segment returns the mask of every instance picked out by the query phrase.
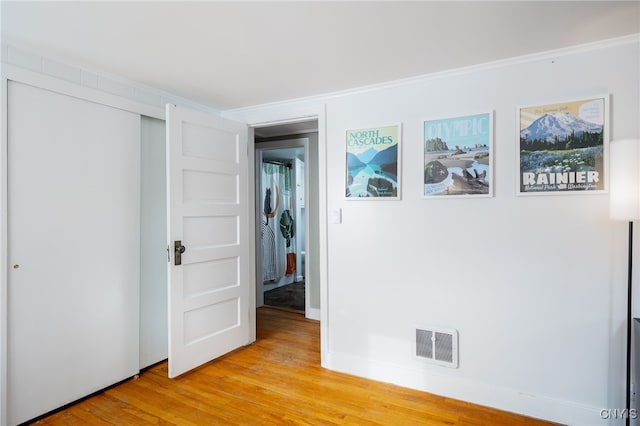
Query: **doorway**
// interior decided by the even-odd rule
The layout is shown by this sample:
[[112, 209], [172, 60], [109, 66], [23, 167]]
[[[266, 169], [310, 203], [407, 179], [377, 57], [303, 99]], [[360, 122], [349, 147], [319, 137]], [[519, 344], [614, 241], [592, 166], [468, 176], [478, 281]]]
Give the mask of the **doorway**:
[[280, 148], [259, 148], [257, 157], [262, 158], [258, 168], [261, 174], [257, 177], [256, 188], [262, 201], [259, 206], [260, 211], [258, 224], [261, 228], [261, 245], [263, 301], [265, 305], [287, 308], [305, 312], [305, 272], [306, 240], [305, 225], [306, 219], [305, 196], [305, 153], [309, 138], [298, 138], [274, 143], [288, 146]]
[[319, 249], [319, 226], [318, 207], [319, 203], [318, 172], [318, 123], [316, 119], [254, 128], [255, 139], [256, 243], [256, 307], [267, 305], [303, 311], [307, 318], [320, 320]]

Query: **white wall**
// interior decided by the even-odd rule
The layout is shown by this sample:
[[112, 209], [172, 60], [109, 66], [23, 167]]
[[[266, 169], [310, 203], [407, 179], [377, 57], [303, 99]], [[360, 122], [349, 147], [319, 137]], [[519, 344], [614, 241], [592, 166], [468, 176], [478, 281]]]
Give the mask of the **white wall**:
[[[328, 223], [327, 241], [328, 261], [326, 324], [328, 330], [325, 365], [337, 370], [564, 423], [586, 425], [607, 423], [600, 419], [600, 408], [624, 408], [624, 388], [626, 277], [626, 224], [608, 220], [608, 194], [516, 197], [516, 107], [549, 103], [611, 93], [610, 136], [616, 138], [639, 136], [639, 44], [637, 36], [600, 44], [560, 51], [363, 90], [311, 99], [306, 104], [326, 104], [326, 144], [327, 213], [342, 208], [342, 224]], [[495, 111], [495, 197], [475, 199], [422, 199], [422, 123], [425, 119]], [[402, 159], [402, 201], [345, 201], [345, 130], [391, 124], [403, 124]], [[430, 325], [454, 328], [460, 333], [458, 370], [426, 364], [414, 356], [415, 327]], [[294, 110], [306, 102], [286, 104], [225, 112], [226, 116], [250, 120], [277, 115], [277, 111]]]

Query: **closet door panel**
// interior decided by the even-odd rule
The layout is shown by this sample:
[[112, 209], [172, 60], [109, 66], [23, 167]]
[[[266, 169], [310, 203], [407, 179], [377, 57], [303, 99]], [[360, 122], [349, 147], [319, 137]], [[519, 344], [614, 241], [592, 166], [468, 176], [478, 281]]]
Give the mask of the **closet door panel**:
[[21, 423], [138, 373], [139, 351], [140, 200], [140, 116], [135, 114], [19, 83], [8, 82], [8, 254], [11, 267], [8, 286], [8, 415], [11, 424]]
[[166, 133], [164, 121], [142, 116], [141, 121], [142, 143], [141, 220], [141, 246], [140, 355], [140, 369], [144, 368], [168, 358], [167, 256], [166, 181]]

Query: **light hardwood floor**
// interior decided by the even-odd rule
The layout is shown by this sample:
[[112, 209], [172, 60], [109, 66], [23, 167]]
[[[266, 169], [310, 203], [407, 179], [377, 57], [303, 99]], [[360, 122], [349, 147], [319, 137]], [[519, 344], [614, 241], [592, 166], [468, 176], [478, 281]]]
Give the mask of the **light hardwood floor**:
[[258, 313], [258, 337], [256, 342], [173, 380], [167, 379], [167, 363], [163, 362], [144, 371], [140, 376], [104, 391], [36, 422], [40, 425], [265, 425], [485, 425], [497, 426], [550, 425], [545, 422], [396, 386], [367, 380], [320, 368], [319, 345], [319, 322], [305, 319], [302, 314], [271, 308], [259, 308]]

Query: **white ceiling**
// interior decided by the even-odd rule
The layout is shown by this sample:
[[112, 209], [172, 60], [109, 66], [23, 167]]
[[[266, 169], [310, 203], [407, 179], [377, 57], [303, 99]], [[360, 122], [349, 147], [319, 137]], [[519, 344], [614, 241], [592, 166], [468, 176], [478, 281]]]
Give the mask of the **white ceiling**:
[[70, 64], [123, 77], [222, 110], [322, 94], [453, 69], [640, 32], [639, 1], [537, 1], [464, 2], [456, 1], [367, 2], [313, 1], [291, 2], [148, 1], [138, 2], [46, 2], [2, 1], [2, 40]]

